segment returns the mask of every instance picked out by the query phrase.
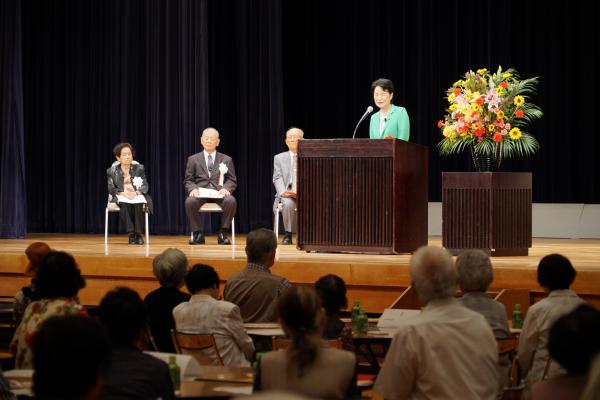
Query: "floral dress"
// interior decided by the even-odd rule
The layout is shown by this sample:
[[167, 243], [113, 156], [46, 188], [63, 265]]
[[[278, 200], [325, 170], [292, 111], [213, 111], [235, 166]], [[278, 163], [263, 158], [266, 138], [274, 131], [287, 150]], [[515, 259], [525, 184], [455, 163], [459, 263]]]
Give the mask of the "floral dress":
[[43, 299], [30, 303], [25, 312], [21, 323], [16, 330], [10, 345], [11, 350], [15, 356], [15, 369], [33, 369], [32, 350], [32, 340], [41, 323], [50, 317], [55, 316], [62, 316], [79, 314], [87, 316], [87, 310], [73, 299], [58, 298], [54, 299]]

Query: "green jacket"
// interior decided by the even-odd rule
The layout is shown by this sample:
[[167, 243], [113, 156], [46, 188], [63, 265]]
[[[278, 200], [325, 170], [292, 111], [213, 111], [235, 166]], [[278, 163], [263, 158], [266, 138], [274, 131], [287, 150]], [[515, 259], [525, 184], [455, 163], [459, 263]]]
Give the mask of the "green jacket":
[[391, 109], [388, 115], [388, 118], [381, 135], [379, 133], [380, 112], [379, 111], [371, 116], [370, 123], [370, 128], [369, 130], [371, 139], [383, 139], [387, 136], [391, 136], [395, 138], [407, 141], [409, 140], [410, 132], [410, 125], [408, 113], [405, 108], [393, 105], [391, 105]]

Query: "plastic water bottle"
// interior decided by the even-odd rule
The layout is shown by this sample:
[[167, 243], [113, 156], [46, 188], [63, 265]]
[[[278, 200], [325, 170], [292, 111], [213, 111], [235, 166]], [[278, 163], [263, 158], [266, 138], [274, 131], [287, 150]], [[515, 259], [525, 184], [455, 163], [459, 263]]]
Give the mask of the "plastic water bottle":
[[357, 299], [354, 301], [354, 305], [351, 312], [351, 321], [352, 331], [353, 333], [357, 333], [357, 321], [361, 311], [360, 302], [361, 301]]
[[356, 331], [357, 330], [356, 334], [359, 335], [367, 335], [368, 331], [368, 317], [362, 308], [358, 317], [357, 316], [357, 321], [356, 325], [357, 327]]
[[179, 391], [181, 386], [181, 382], [180, 367], [177, 365], [176, 360], [176, 356], [172, 355], [173, 356], [169, 356], [169, 365], [168, 363], [170, 377], [175, 391]]
[[513, 312], [512, 313], [512, 328], [519, 329], [521, 329], [523, 325], [523, 320], [524, 318], [521, 309], [521, 305], [517, 303], [514, 308]]

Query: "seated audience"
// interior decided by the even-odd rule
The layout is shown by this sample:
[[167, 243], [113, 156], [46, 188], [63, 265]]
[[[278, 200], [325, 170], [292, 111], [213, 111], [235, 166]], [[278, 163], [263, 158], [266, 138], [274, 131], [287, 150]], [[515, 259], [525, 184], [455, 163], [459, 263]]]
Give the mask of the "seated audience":
[[586, 384], [588, 371], [595, 355], [600, 353], [600, 312], [589, 305], [583, 304], [568, 314], [557, 319], [550, 329], [548, 337], [548, 351], [553, 361], [558, 363], [566, 370], [566, 374], [558, 375], [534, 384], [532, 388], [532, 399], [549, 400], [565, 400], [581, 398]]
[[30, 284], [22, 288], [15, 296], [13, 310], [13, 320], [14, 326], [18, 326], [20, 323], [26, 308], [32, 301], [39, 300], [39, 296], [35, 290], [35, 275], [42, 260], [51, 250], [47, 244], [43, 242], [35, 242], [30, 244], [25, 251], [28, 261], [24, 274], [26, 276], [32, 277]]
[[274, 263], [277, 246], [277, 240], [274, 232], [264, 228], [260, 228], [249, 233], [247, 237], [246, 251], [248, 264], [245, 269], [231, 276], [227, 281], [224, 288], [224, 299], [239, 306], [243, 320], [247, 323], [266, 322], [274, 322], [276, 318], [276, 308], [277, 300], [290, 285], [287, 279], [272, 274], [270, 270]]
[[77, 298], [78, 291], [85, 286], [85, 282], [73, 257], [65, 252], [51, 251], [43, 259], [38, 269], [35, 280], [37, 294], [41, 300], [32, 301], [26, 309], [22, 321], [16, 330], [10, 345], [11, 352], [15, 355], [15, 369], [32, 369], [32, 357], [31, 340], [37, 331], [41, 323], [51, 316], [62, 315], [82, 314], [87, 315], [87, 311], [78, 303]]
[[[584, 302], [577, 294], [569, 289], [576, 276], [576, 272], [568, 259], [560, 254], [551, 254], [542, 258], [537, 269], [537, 282], [549, 293], [547, 297], [531, 306], [527, 312], [519, 339], [518, 358], [525, 381], [526, 388], [524, 393], [527, 393], [532, 384], [542, 380], [549, 357], [547, 347], [549, 330], [556, 319], [568, 313]], [[560, 373], [559, 366], [552, 364], [546, 376], [550, 377]]]
[[463, 293], [459, 301], [463, 305], [470, 309], [479, 313], [484, 316], [490, 325], [497, 340], [510, 337], [506, 310], [504, 305], [492, 299], [486, 292], [493, 280], [493, 271], [489, 256], [480, 250], [468, 250], [460, 253], [456, 260], [457, 279], [458, 285]]
[[110, 343], [106, 332], [102, 325], [89, 317], [72, 315], [73, 316], [56, 316], [48, 318], [41, 326], [33, 341], [33, 361], [34, 371], [32, 388], [36, 399], [71, 399], [75, 400], [84, 399], [97, 399], [108, 364], [110, 352]]
[[344, 323], [340, 318], [340, 310], [347, 308], [346, 286], [344, 281], [338, 275], [328, 274], [318, 279], [315, 284], [315, 288], [320, 298], [323, 307], [325, 311], [325, 323], [323, 331], [323, 338], [328, 339], [336, 339], [340, 338], [345, 349], [353, 351], [354, 349], [351, 325]]
[[100, 399], [174, 399], [174, 391], [169, 372], [168, 365], [164, 362], [143, 352], [136, 346], [141, 340], [147, 321], [146, 308], [140, 296], [133, 290], [121, 287], [107, 293], [100, 303], [99, 310], [100, 320], [107, 329], [112, 343], [111, 359], [101, 393]]
[[456, 271], [451, 255], [444, 248], [431, 246], [418, 249], [410, 259], [410, 273], [413, 285], [420, 300], [425, 306], [420, 314], [405, 318], [394, 337], [376, 381], [374, 390], [387, 399], [495, 399], [498, 392], [499, 382], [497, 345], [490, 326], [482, 315], [460, 305], [454, 297], [456, 285]]
[[[245, 330], [238, 306], [227, 301], [219, 301], [219, 276], [212, 266], [198, 264], [193, 266], [186, 276], [185, 281], [189, 292], [193, 294], [189, 302], [182, 303], [175, 307], [173, 314], [177, 330], [186, 332], [209, 333], [214, 335], [222, 362], [227, 366], [248, 366], [254, 355], [254, 346], [252, 341]], [[216, 357], [212, 350], [207, 354], [216, 363]]]
[[278, 314], [284, 332], [292, 339], [289, 348], [266, 353], [259, 359], [254, 382], [254, 391], [267, 390], [286, 390], [317, 398], [353, 398], [356, 394], [356, 357], [352, 352], [328, 347], [322, 339], [324, 317], [319, 297], [312, 288], [302, 287], [288, 289], [278, 301]]
[[147, 295], [144, 300], [148, 313], [148, 324], [155, 343], [159, 351], [174, 353], [175, 351], [171, 337], [170, 331], [175, 328], [175, 324], [172, 313], [174, 308], [181, 303], [188, 301], [190, 299], [190, 295], [179, 290], [183, 285], [188, 263], [187, 256], [181, 251], [170, 247], [153, 259], [153, 271], [161, 286]]

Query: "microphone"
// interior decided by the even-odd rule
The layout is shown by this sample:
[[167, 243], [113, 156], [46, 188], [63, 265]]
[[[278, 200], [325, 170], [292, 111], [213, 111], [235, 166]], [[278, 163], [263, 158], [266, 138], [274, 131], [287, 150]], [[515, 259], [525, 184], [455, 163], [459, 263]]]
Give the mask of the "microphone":
[[362, 116], [358, 122], [354, 130], [353, 134], [352, 139], [354, 139], [358, 128], [362, 121], [373, 111], [373, 107], [372, 106], [368, 106], [365, 113]]

